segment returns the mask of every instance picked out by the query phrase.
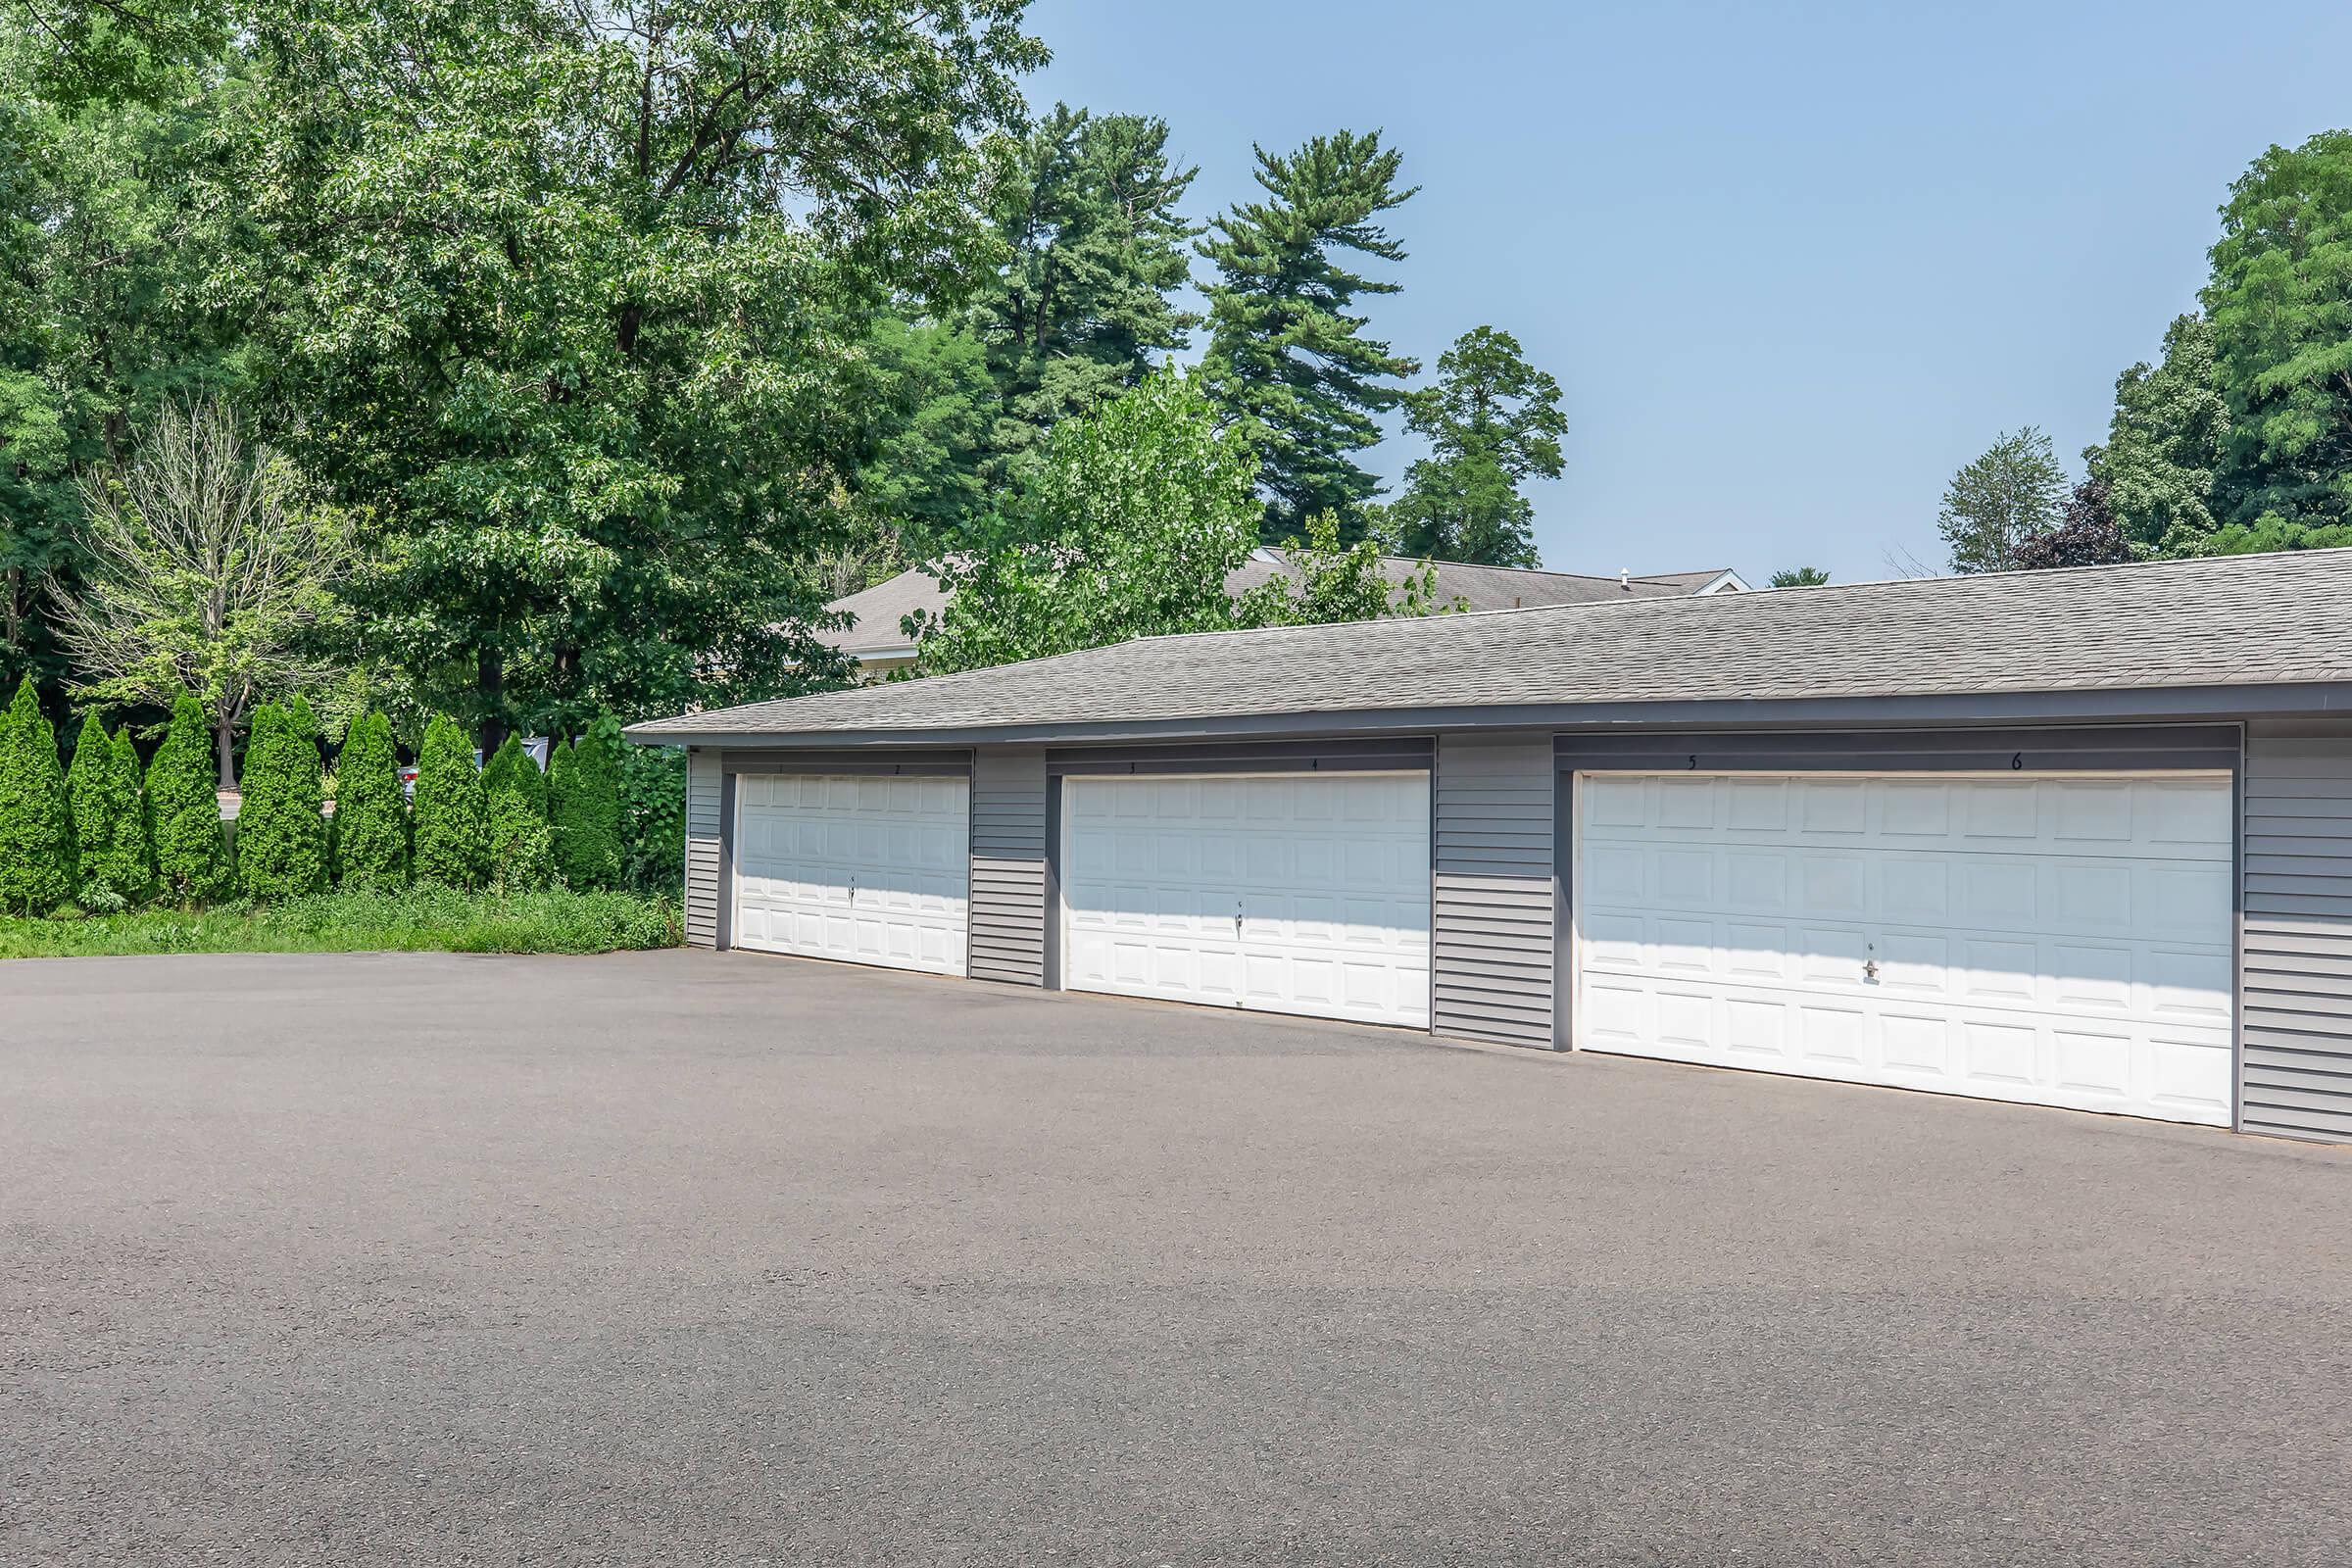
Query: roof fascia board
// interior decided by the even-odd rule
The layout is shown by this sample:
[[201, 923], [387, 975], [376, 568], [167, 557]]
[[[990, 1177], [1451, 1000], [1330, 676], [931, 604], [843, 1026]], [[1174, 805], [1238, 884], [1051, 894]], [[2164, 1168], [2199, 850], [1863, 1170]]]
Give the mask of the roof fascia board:
[[851, 747], [1104, 742], [1431, 732], [1500, 727], [1572, 729], [1726, 727], [1760, 728], [1829, 725], [1945, 724], [2193, 718], [2225, 721], [2261, 716], [2352, 713], [2352, 681], [2044, 692], [1964, 693], [1803, 699], [1525, 705], [1486, 705], [1053, 723], [760, 732], [715, 728], [706, 731], [650, 731], [638, 725], [623, 732], [636, 744], [808, 749]]

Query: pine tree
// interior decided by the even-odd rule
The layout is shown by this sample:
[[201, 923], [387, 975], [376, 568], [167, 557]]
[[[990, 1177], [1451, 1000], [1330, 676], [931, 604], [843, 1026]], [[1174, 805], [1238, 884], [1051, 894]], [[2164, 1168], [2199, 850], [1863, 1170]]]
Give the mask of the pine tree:
[[353, 720], [337, 761], [336, 866], [339, 884], [349, 887], [397, 887], [407, 884], [409, 864], [408, 817], [389, 719], [382, 713], [363, 713]]
[[0, 724], [0, 910], [16, 913], [43, 914], [68, 898], [74, 889], [74, 847], [64, 775], [60, 768], [53, 726], [40, 710], [30, 676], [26, 676]]
[[611, 888], [618, 884], [622, 862], [619, 835], [618, 768], [612, 753], [610, 721], [600, 718], [571, 746], [562, 750], [551, 778], [551, 814], [555, 830], [556, 863], [567, 886], [581, 890]]
[[1348, 251], [1394, 263], [1406, 254], [1374, 220], [1415, 194], [1395, 184], [1401, 154], [1381, 148], [1378, 134], [1315, 137], [1287, 158], [1255, 149], [1258, 182], [1272, 199], [1238, 206], [1215, 223], [1216, 236], [1199, 249], [1220, 274], [1207, 288], [1211, 336], [1202, 370], [1212, 396], [1259, 456], [1259, 487], [1268, 504], [1263, 536], [1273, 544], [1302, 532], [1305, 519], [1329, 510], [1341, 519], [1344, 543], [1362, 535], [1362, 508], [1379, 490], [1378, 480], [1350, 460], [1381, 439], [1375, 416], [1396, 408], [1405, 395], [1397, 382], [1419, 370], [1416, 361], [1391, 354], [1387, 343], [1364, 336], [1365, 319], [1348, 312], [1357, 296], [1396, 293], [1399, 285], [1350, 272], [1334, 254]]
[[414, 801], [412, 869], [416, 881], [465, 889], [479, 888], [489, 871], [486, 807], [481, 778], [466, 732], [453, 719], [443, 714], [429, 723], [419, 754]]
[[250, 898], [282, 899], [318, 892], [327, 885], [328, 856], [318, 751], [299, 715], [275, 705], [265, 705], [254, 716], [249, 737], [235, 850], [237, 883]]
[[132, 885], [140, 897], [152, 890], [155, 874], [152, 811], [143, 790], [143, 768], [127, 723], [115, 731], [111, 747], [119, 787], [129, 806], [117, 825], [116, 864], [136, 874]]
[[511, 734], [485, 765], [482, 774], [485, 797], [493, 797], [502, 789], [514, 790], [544, 820], [548, 810], [546, 777], [517, 735]]
[[76, 851], [76, 895], [86, 908], [111, 908], [137, 897], [147, 881], [136, 771], [124, 778], [117, 749], [96, 712], [85, 716], [67, 775], [67, 790]]
[[1002, 483], [1013, 463], [1064, 417], [1088, 414], [1135, 385], [1169, 352], [1183, 348], [1198, 318], [1176, 308], [1171, 296], [1190, 279], [1185, 244], [1198, 232], [1176, 210], [1198, 170], [1177, 167], [1167, 155], [1168, 126], [1157, 119], [1128, 115], [1097, 116], [1060, 104], [1006, 148], [992, 177], [990, 218], [1010, 258], [983, 287], [972, 319], [1001, 401], [981, 476]]
[[148, 764], [145, 795], [151, 822], [156, 872], [167, 894], [182, 903], [211, 896], [225, 882], [226, 854], [216, 785], [213, 732], [202, 706], [193, 695], [182, 692], [175, 701], [166, 737]]

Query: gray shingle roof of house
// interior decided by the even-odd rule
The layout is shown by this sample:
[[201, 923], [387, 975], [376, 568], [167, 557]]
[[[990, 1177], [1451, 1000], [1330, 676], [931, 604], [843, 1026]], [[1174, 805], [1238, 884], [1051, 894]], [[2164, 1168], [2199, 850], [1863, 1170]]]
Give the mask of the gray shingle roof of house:
[[[1618, 577], [1444, 563], [1438, 565], [1437, 597], [1444, 604], [1458, 600], [1471, 611], [1611, 601], [1628, 597], [1661, 597], [1694, 593], [1723, 576], [1723, 569]], [[939, 580], [920, 568], [910, 568], [868, 588], [834, 602], [826, 608], [855, 617], [849, 628], [818, 634], [821, 640], [855, 657], [908, 647], [901, 622], [910, 613], [943, 612], [951, 597]], [[1279, 551], [1259, 552], [1227, 577], [1227, 592], [1238, 595], [1291, 569]], [[1421, 563], [1401, 558], [1382, 558], [1382, 572], [1393, 583], [1401, 583]]]
[[1002, 667], [760, 704], [650, 722], [630, 731], [645, 740], [774, 735], [884, 741], [1009, 729], [1032, 732], [1261, 715], [1378, 715], [1381, 711], [1879, 698], [1969, 693], [2079, 692], [2352, 681], [2352, 549], [1591, 605], [1146, 639]]

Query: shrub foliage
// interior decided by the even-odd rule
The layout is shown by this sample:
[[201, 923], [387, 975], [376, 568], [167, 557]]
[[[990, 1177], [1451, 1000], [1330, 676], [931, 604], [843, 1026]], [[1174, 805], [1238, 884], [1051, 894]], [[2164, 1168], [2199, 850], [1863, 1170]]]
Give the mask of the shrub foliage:
[[137, 899], [145, 890], [148, 878], [145, 835], [134, 751], [125, 769], [123, 752], [108, 734], [101, 719], [93, 712], [83, 720], [67, 776], [67, 790], [76, 851], [76, 895], [87, 907], [109, 907]]
[[414, 879], [460, 889], [481, 887], [489, 870], [485, 792], [466, 734], [452, 718], [437, 716], [429, 723], [418, 757], [412, 819], [413, 841], [412, 867]]
[[566, 884], [574, 889], [606, 889], [617, 886], [622, 872], [617, 725], [601, 718], [570, 746], [555, 750], [550, 792], [557, 865]]
[[0, 724], [0, 908], [22, 913], [45, 913], [72, 894], [74, 851], [64, 777], [59, 765], [54, 729], [40, 710], [30, 677], [25, 678]]
[[235, 847], [236, 880], [248, 897], [269, 900], [298, 897], [321, 891], [327, 884], [328, 861], [319, 759], [306, 710], [299, 713], [267, 704], [254, 714], [248, 747]]
[[544, 819], [548, 813], [548, 796], [546, 776], [517, 736], [510, 735], [484, 767], [482, 776], [486, 798], [493, 800], [502, 788], [516, 791], [534, 812]]
[[409, 880], [409, 817], [399, 778], [397, 755], [388, 716], [370, 711], [353, 719], [337, 762], [336, 836], [338, 881], [345, 887], [399, 887]]
[[183, 692], [176, 700], [166, 737], [149, 762], [145, 794], [151, 824], [157, 876], [167, 894], [182, 903], [213, 895], [224, 882], [225, 849], [217, 792], [212, 734], [203, 708], [192, 695]]

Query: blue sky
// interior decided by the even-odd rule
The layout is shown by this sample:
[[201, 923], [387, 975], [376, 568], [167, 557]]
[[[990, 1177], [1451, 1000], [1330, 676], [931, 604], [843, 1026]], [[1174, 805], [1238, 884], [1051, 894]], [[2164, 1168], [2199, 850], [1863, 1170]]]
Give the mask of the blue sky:
[[[1429, 365], [1458, 332], [1489, 321], [1512, 332], [1563, 384], [1571, 426], [1564, 478], [1537, 490], [1538, 541], [1549, 566], [1604, 572], [1733, 565], [1756, 579], [1778, 565], [1819, 564], [1845, 580], [1892, 575], [1890, 550], [1941, 566], [1934, 514], [1948, 475], [2007, 428], [2039, 423], [2069, 461], [2104, 433], [2116, 373], [2156, 352], [2165, 322], [2193, 304], [2228, 185], [2267, 145], [2352, 123], [2352, 5], [1696, 4], [1550, 5], [1529, 0], [1039, 0], [1029, 16], [1057, 57], [1029, 86], [1031, 99], [1164, 117], [1179, 154], [1201, 169], [1190, 208], [1203, 218], [1250, 192], [1250, 142], [1281, 150], [1329, 128], [1384, 128], [1423, 191], [1392, 219], [1411, 257], [1394, 271], [1405, 291], [1370, 306], [1377, 330]], [[1370, 460], [1394, 479], [1416, 454], [1400, 434]]]

